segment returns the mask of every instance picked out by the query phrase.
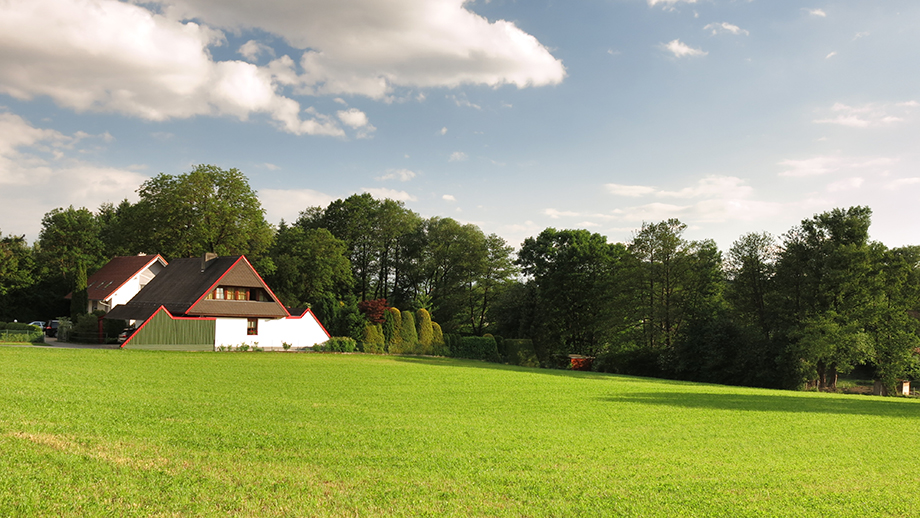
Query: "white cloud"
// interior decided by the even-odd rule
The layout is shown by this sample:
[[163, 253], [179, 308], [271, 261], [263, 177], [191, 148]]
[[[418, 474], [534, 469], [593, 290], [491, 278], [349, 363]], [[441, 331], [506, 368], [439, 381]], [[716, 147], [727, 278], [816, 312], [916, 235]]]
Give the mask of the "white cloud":
[[802, 8], [812, 16], [821, 17], [825, 17], [827, 16], [826, 12], [821, 9], [816, 9]]
[[445, 135], [448, 131], [447, 127], [442, 127], [439, 131], [438, 133], [441, 135]]
[[454, 101], [455, 104], [459, 107], [467, 107], [476, 109], [481, 111], [481, 106], [478, 105], [471, 102], [464, 96], [448, 95], [447, 98]]
[[864, 184], [864, 179], [859, 177], [853, 177], [834, 182], [827, 186], [827, 190], [830, 192], [835, 192], [859, 189]]
[[404, 182], [413, 179], [416, 175], [416, 173], [410, 170], [406, 169], [390, 169], [384, 174], [376, 179], [383, 181], [390, 180], [396, 180]]
[[855, 128], [865, 128], [883, 126], [903, 121], [911, 114], [913, 109], [920, 105], [914, 101], [898, 103], [871, 103], [860, 106], [851, 106], [841, 103], [835, 103], [830, 110], [833, 116], [812, 121], [821, 124], [833, 124]]
[[299, 103], [276, 93], [276, 82], [290, 80], [291, 59], [285, 56], [264, 68], [241, 61], [213, 61], [208, 48], [223, 43], [223, 34], [193, 22], [182, 23], [139, 6], [112, 0], [13, 0], [0, 5], [0, 91], [21, 100], [29, 100], [37, 96], [48, 96], [61, 106], [80, 112], [89, 111], [114, 112], [156, 121], [200, 115], [229, 115], [245, 121], [253, 113], [266, 113], [286, 131], [297, 134], [341, 135], [343, 130], [328, 121], [301, 120]]
[[916, 185], [920, 185], [920, 177], [911, 177], [909, 178], [904, 178], [898, 179], [888, 183], [884, 188], [891, 190], [896, 190], [907, 186]]
[[384, 188], [363, 188], [362, 191], [370, 194], [377, 199], [390, 199], [398, 201], [416, 201], [416, 197], [409, 194], [405, 191], [401, 191]]
[[[77, 111], [113, 112], [154, 121], [200, 116], [230, 116], [245, 120], [254, 114], [267, 114], [282, 130], [296, 134], [344, 136], [342, 128], [330, 117], [305, 117], [299, 103], [281, 92], [281, 87], [292, 87], [295, 95], [356, 94], [384, 100], [398, 87], [454, 87], [466, 84], [533, 86], [557, 84], [565, 77], [564, 67], [537, 39], [504, 20], [490, 21], [464, 8], [464, 0], [396, 0], [397, 5], [369, 0], [288, 2], [284, 0], [268, 0], [256, 3], [240, 0], [159, 0], [131, 3], [114, 0], [10, 0], [0, 3], [0, 91], [23, 101], [46, 95], [59, 105]], [[284, 40], [302, 52], [299, 69], [291, 56], [283, 55], [264, 66], [235, 60], [215, 61], [209, 48], [226, 43], [223, 33], [216, 28], [234, 32], [257, 29]], [[270, 51], [265, 43], [252, 39], [238, 50], [246, 59], [253, 60]]]
[[266, 220], [275, 225], [283, 219], [287, 222], [293, 222], [298, 218], [300, 212], [310, 207], [325, 206], [334, 201], [334, 197], [321, 192], [309, 189], [259, 189], [257, 195], [266, 213]]
[[703, 30], [710, 30], [712, 35], [716, 35], [722, 33], [727, 33], [735, 35], [749, 35], [750, 32], [737, 26], [726, 22], [721, 23], [711, 23], [705, 26]]
[[826, 55], [825, 59], [829, 59], [837, 55], [837, 52], [835, 51], [833, 51]]
[[442, 196], [442, 199], [446, 201], [455, 202], [456, 200], [455, 196], [448, 194], [446, 194]]
[[368, 125], [368, 119], [365, 113], [355, 108], [351, 108], [344, 111], [338, 111], [337, 114], [338, 118], [347, 126], [357, 129]]
[[574, 217], [581, 215], [577, 212], [567, 211], [560, 211], [556, 209], [552, 208], [547, 208], [549, 209], [544, 209], [543, 213], [553, 219], [558, 219], [561, 217]]
[[685, 57], [705, 56], [709, 53], [700, 49], [693, 48], [684, 43], [679, 41], [679, 39], [675, 39], [665, 44], [661, 44], [662, 48], [672, 53], [676, 57], [680, 58]]
[[686, 3], [693, 4], [697, 3], [697, 0], [647, 0], [649, 6], [652, 7], [659, 4], [663, 4], [667, 6], [672, 6], [678, 3], [682, 2]]
[[260, 55], [266, 54], [274, 57], [275, 55], [274, 49], [260, 42], [253, 40], [249, 40], [238, 49], [238, 53], [244, 57], [248, 61], [253, 62], [257, 60]]
[[654, 193], [656, 189], [654, 187], [629, 185], [623, 185], [610, 183], [605, 185], [608, 191], [615, 195], [631, 197], [638, 197]]
[[883, 157], [870, 159], [838, 156], [818, 156], [801, 160], [786, 159], [778, 163], [787, 169], [779, 173], [780, 176], [801, 177], [822, 175], [847, 170], [867, 170], [873, 172], [883, 172], [896, 163], [896, 159]]
[[271, 171], [276, 171], [281, 169], [280, 167], [274, 164], [267, 162], [262, 164], [262, 167]]
[[55, 207], [82, 206], [94, 210], [105, 201], [115, 203], [125, 198], [136, 199], [135, 191], [147, 177], [129, 169], [99, 166], [77, 158], [82, 154], [81, 143], [98, 139], [105, 143], [107, 134], [93, 135], [79, 131], [70, 136], [51, 129], [37, 128], [19, 116], [8, 112], [0, 112], [0, 188], [7, 203], [0, 203], [0, 219], [3, 223], [2, 231], [6, 233], [25, 234], [31, 239], [36, 240], [43, 215]]
[[560, 83], [565, 75], [564, 67], [537, 39], [506, 20], [491, 21], [465, 8], [466, 0], [399, 0], [380, 2], [376, 0], [304, 1], [268, 0], [256, 3], [244, 0], [154, 0], [182, 19], [201, 19], [212, 25], [230, 30], [246, 27], [256, 27], [283, 38], [293, 47], [305, 50], [300, 61], [305, 72], [300, 78], [304, 89], [321, 94], [356, 94], [383, 100], [396, 87], [454, 87], [466, 84], [504, 85], [511, 84], [520, 88]]
[[454, 162], [465, 161], [468, 159], [468, 155], [466, 153], [459, 151], [455, 151], [450, 155], [449, 160], [450, 162]]

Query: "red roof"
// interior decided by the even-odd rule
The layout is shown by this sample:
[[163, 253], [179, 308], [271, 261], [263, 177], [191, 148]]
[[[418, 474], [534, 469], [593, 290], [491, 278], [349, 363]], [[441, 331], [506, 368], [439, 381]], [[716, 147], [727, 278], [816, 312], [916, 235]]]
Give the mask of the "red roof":
[[124, 256], [115, 257], [99, 270], [87, 279], [87, 291], [89, 300], [107, 300], [117, 290], [133, 277], [159, 259], [166, 266], [166, 260], [158, 255]]

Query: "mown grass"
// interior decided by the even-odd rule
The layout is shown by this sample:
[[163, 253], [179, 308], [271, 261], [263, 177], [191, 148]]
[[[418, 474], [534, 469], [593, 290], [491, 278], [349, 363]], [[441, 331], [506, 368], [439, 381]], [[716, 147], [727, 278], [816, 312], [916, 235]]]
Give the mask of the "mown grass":
[[329, 354], [204, 353], [0, 348], [0, 515], [5, 516], [670, 516], [917, 516], [920, 505], [917, 428], [920, 423], [920, 401], [723, 387], [597, 374], [527, 369], [464, 361]]

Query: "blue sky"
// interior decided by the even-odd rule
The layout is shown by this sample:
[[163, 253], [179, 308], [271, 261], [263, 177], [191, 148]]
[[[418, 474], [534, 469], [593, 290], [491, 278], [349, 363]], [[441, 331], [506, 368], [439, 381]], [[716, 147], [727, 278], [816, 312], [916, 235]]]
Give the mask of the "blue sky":
[[0, 232], [37, 238], [42, 215], [58, 205], [97, 208], [101, 203], [132, 199], [139, 184], [157, 173], [181, 174], [200, 162], [241, 169], [259, 193], [269, 221], [294, 220], [302, 209], [361, 192], [398, 199], [423, 216], [443, 216], [478, 225], [516, 245], [546, 227], [587, 229], [626, 242], [643, 223], [675, 217], [688, 224], [687, 238], [714, 238], [724, 251], [744, 232], [767, 231], [777, 235], [817, 212], [860, 204], [874, 209], [872, 237], [890, 246], [920, 244], [915, 223], [920, 217], [920, 4], [914, 1], [689, 0], [521, 1], [400, 0], [304, 1], [191, 0], [131, 2], [111, 0], [13, 0], [0, 4]]

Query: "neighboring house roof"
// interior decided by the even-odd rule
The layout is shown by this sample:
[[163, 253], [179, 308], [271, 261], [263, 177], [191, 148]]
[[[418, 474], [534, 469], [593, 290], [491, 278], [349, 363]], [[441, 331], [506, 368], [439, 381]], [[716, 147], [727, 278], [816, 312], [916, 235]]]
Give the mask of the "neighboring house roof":
[[[115, 292], [136, 275], [158, 261], [164, 266], [168, 265], [166, 261], [160, 254], [154, 255], [116, 256], [87, 279], [87, 290], [88, 300], [104, 301], [110, 299]], [[72, 299], [72, 293], [68, 293], [65, 298]]]
[[[281, 317], [290, 315], [244, 256], [229, 256], [219, 257], [209, 254], [201, 258], [175, 259], [126, 304], [117, 306], [107, 314], [107, 318], [130, 320], [146, 320], [162, 306], [172, 315], [182, 316]], [[270, 300], [266, 302], [251, 300], [210, 300], [205, 298], [216, 288], [224, 286], [246, 288], [263, 288]]]

